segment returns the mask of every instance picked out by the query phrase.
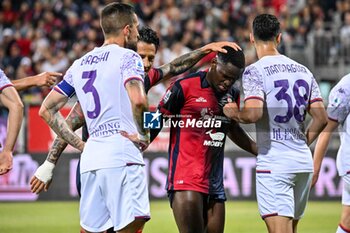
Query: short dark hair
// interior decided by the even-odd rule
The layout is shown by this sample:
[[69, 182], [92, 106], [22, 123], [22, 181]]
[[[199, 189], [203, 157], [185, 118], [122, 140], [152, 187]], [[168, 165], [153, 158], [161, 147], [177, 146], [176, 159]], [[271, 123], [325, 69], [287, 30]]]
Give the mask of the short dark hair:
[[139, 41], [141, 41], [150, 44], [154, 44], [156, 48], [156, 52], [158, 50], [159, 46], [159, 38], [156, 32], [149, 27], [147, 27], [145, 26], [139, 30]]
[[241, 50], [236, 51], [236, 50], [229, 46], [224, 46], [223, 48], [228, 52], [226, 53], [218, 53], [218, 60], [224, 64], [230, 63], [240, 69], [244, 69], [245, 67], [245, 57], [243, 51]]
[[114, 34], [118, 34], [120, 30], [124, 28], [127, 24], [131, 26], [135, 23], [134, 20], [135, 11], [133, 7], [130, 5], [122, 3], [118, 3], [114, 2], [107, 5], [102, 9], [101, 16], [101, 26], [103, 31], [105, 35]]
[[254, 38], [258, 40], [267, 41], [271, 41], [275, 39], [277, 37], [280, 32], [280, 24], [276, 16], [268, 14], [261, 14], [256, 17], [253, 22], [253, 30]]

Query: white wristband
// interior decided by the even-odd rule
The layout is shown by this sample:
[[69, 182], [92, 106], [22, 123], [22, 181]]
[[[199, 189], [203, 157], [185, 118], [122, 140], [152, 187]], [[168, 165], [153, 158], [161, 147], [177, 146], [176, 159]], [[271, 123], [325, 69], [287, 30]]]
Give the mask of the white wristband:
[[51, 180], [52, 180], [53, 173], [54, 167], [55, 169], [55, 164], [52, 163], [46, 160], [45, 161], [41, 166], [39, 166], [34, 175], [34, 176], [38, 178], [38, 179], [46, 184]]

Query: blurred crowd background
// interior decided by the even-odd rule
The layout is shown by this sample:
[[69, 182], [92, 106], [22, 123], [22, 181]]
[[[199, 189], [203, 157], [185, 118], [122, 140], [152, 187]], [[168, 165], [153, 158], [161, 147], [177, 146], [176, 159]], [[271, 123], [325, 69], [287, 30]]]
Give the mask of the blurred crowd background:
[[[141, 25], [148, 25], [159, 34], [161, 45], [156, 56], [155, 67], [159, 66], [189, 51], [200, 47], [210, 42], [225, 40], [237, 42], [244, 50], [248, 65], [256, 60], [255, 50], [248, 40], [252, 21], [257, 14], [264, 13], [271, 13], [277, 15], [281, 22], [283, 37], [283, 42], [280, 47], [280, 51], [306, 65], [313, 71], [320, 82], [321, 88], [325, 93], [343, 75], [349, 71], [350, 61], [350, 0], [194, 0], [147, 0], [124, 1], [135, 6]], [[101, 7], [112, 1], [94, 0], [87, 1], [77, 0], [2, 0], [0, 6], [0, 65], [10, 79], [18, 79], [45, 71], [56, 71], [64, 73], [73, 61], [95, 47], [103, 44], [103, 36], [99, 24], [98, 14]], [[49, 90], [38, 88], [22, 93], [25, 103], [40, 103]], [[162, 92], [165, 87], [158, 87], [158, 94]]]

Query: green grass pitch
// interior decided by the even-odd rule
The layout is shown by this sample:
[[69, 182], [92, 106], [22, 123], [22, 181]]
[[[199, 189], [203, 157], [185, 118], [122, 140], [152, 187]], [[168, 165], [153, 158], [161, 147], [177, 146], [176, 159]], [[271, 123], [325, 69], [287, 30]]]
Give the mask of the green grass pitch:
[[[79, 233], [78, 202], [48, 202], [18, 203], [0, 203], [0, 233]], [[303, 233], [328, 233], [335, 232], [338, 223], [341, 210], [341, 206], [340, 201], [335, 201], [331, 202], [309, 202], [304, 218], [299, 222], [298, 232]], [[242, 233], [259, 233], [266, 232], [265, 225], [258, 213], [256, 202], [244, 201], [230, 201], [226, 203], [226, 219], [225, 232], [229, 233], [233, 232]], [[172, 214], [171, 210], [167, 201], [151, 201], [151, 210], [152, 218], [145, 226], [144, 233], [174, 233], [178, 232]]]

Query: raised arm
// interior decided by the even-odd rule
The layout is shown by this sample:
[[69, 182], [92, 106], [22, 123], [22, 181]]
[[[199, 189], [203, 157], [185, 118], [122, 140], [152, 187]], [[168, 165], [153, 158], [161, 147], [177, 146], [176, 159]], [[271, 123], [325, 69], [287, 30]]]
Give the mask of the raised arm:
[[162, 70], [163, 76], [163, 80], [166, 80], [172, 77], [180, 74], [183, 73], [192, 67], [198, 62], [205, 56], [211, 52], [220, 52], [224, 53], [228, 51], [222, 48], [225, 46], [229, 46], [235, 49], [236, 50], [241, 50], [241, 49], [236, 43], [232, 42], [227, 42], [223, 41], [225, 42], [213, 42], [191, 52], [185, 54], [175, 59], [169, 63], [162, 65], [164, 66], [162, 66], [158, 68]]
[[[50, 149], [47, 157], [45, 162], [37, 169], [30, 181], [31, 187], [31, 192], [39, 194], [43, 190], [47, 191], [51, 183], [55, 166], [65, 148], [67, 147], [68, 143], [58, 136], [57, 135]], [[83, 115], [81, 107], [78, 101], [73, 107], [70, 112], [66, 119], [67, 124], [71, 127], [73, 131], [74, 131], [82, 127], [85, 122], [85, 119]]]
[[9, 111], [7, 129], [7, 135], [5, 144], [3, 150], [0, 154], [0, 175], [4, 174], [12, 169], [12, 154], [19, 132], [22, 123], [23, 117], [23, 104], [17, 92], [14, 87], [8, 87], [4, 89], [0, 95], [0, 99], [3, 104]]
[[62, 75], [61, 73], [53, 72], [44, 72], [34, 76], [30, 76], [25, 78], [14, 80], [12, 82], [17, 91], [22, 91], [32, 87], [39, 87], [46, 86], [48, 87], [54, 85], [58, 77], [61, 77]]

